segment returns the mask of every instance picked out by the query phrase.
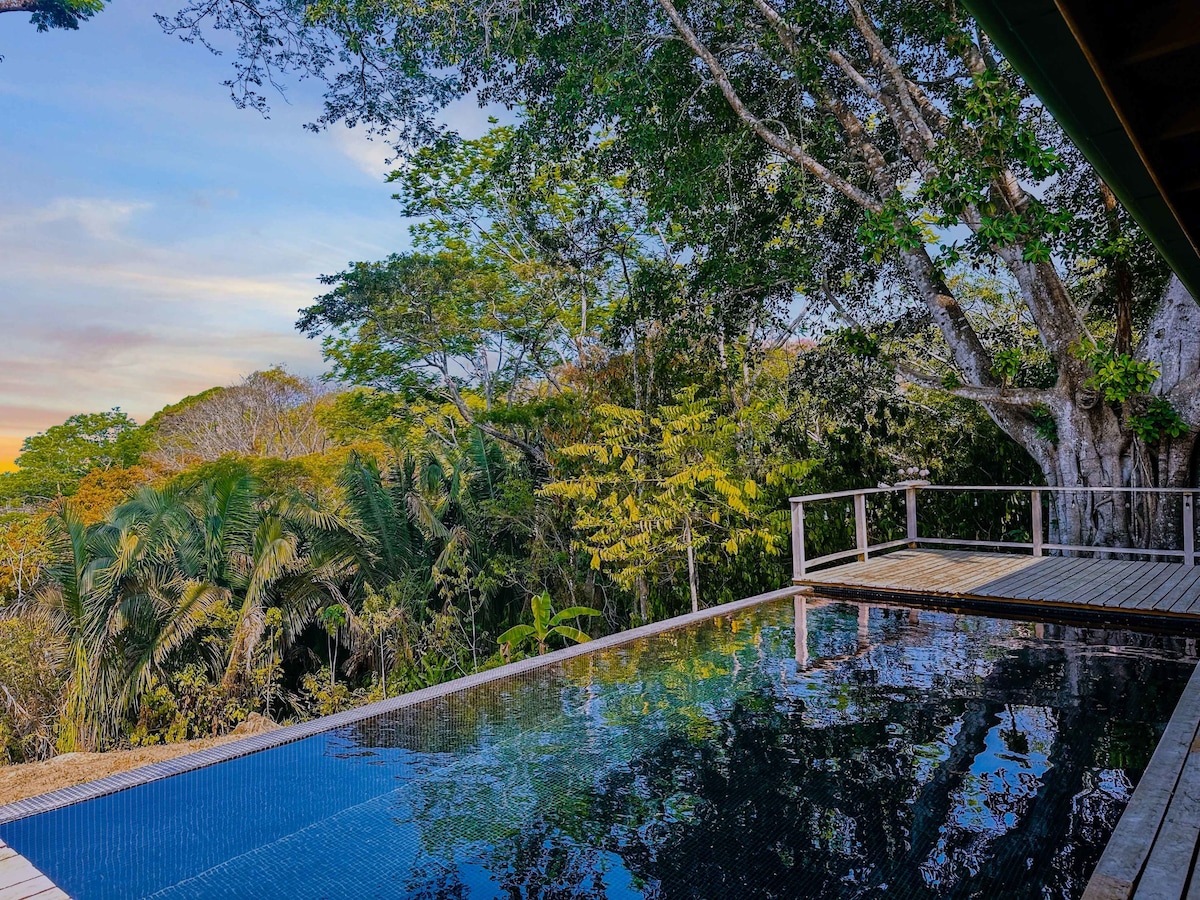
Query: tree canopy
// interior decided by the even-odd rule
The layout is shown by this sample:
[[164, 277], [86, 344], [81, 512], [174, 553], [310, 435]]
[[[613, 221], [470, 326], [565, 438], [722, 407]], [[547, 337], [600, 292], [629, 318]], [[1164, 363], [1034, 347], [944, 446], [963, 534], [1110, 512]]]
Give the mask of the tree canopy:
[[105, 0], [0, 0], [0, 13], [9, 12], [22, 12], [30, 14], [30, 21], [42, 32], [54, 29], [77, 30], [81, 22], [88, 20], [105, 7]]
[[7, 499], [26, 498], [47, 499], [72, 494], [82, 478], [90, 471], [132, 465], [144, 447], [136, 423], [121, 410], [115, 408], [109, 412], [80, 414], [69, 417], [63, 424], [48, 428], [45, 432], [26, 438], [16, 461], [17, 471], [0, 475], [0, 495]]
[[[670, 273], [710, 309], [721, 337], [752, 334], [767, 321], [792, 322], [798, 304], [812, 329], [840, 326], [870, 335], [905, 318], [913, 338], [887, 345], [900, 379], [975, 401], [1035, 459], [1048, 483], [1061, 486], [1109, 484], [1179, 486], [1191, 478], [1191, 449], [1200, 415], [1196, 303], [1169, 273], [1140, 231], [969, 16], [954, 0], [673, 2], [489, 5], [459, 0], [438, 6], [354, 3], [315, 10], [298, 20], [283, 3], [262, 5], [272, 28], [254, 28], [233, 3], [201, 4], [184, 9], [170, 27], [192, 36], [230, 29], [241, 39], [236, 85], [246, 99], [267, 77], [291, 71], [322, 77], [329, 88], [318, 128], [342, 121], [389, 134], [400, 148], [454, 143], [438, 124], [439, 111], [458, 97], [507, 105], [519, 114], [507, 154], [514, 174], [572, 159], [627, 190], [677, 266]], [[1140, 529], [1132, 509], [1096, 510], [1064, 493], [1054, 516], [1071, 542]], [[981, 302], [972, 287], [982, 276], [996, 280], [997, 302]], [[1152, 516], [1151, 531], [1169, 540], [1170, 517]]]

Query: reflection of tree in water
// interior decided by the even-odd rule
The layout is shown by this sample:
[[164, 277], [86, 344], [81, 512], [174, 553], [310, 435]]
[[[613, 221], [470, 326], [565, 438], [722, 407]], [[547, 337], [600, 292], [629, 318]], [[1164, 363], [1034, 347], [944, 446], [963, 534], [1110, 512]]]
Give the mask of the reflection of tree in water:
[[603, 853], [596, 848], [579, 844], [541, 822], [537, 822], [515, 839], [510, 866], [498, 876], [502, 886], [502, 896], [513, 898], [537, 898], [543, 900], [600, 900], [608, 896], [603, 869]]
[[[594, 846], [580, 843], [542, 821], [536, 821], [519, 834], [512, 837], [489, 862], [489, 885], [494, 896], [508, 900], [605, 900], [610, 896], [606, 880], [605, 853]], [[403, 893], [407, 900], [467, 900], [481, 895], [467, 884], [460, 869], [441, 860], [429, 860], [412, 873]]]
[[[657, 897], [1078, 897], [1099, 855], [1126, 798], [1105, 793], [1100, 781], [1112, 752], [1130, 762], [1133, 748], [1112, 746], [1122, 738], [1111, 722], [1164, 722], [1174, 701], [1151, 686], [1177, 680], [1178, 665], [1145, 658], [1121, 660], [1052, 648], [1022, 650], [997, 665], [975, 696], [1003, 699], [954, 701], [917, 692], [893, 697], [881, 718], [817, 728], [809, 725], [802, 700], [744, 699], [726, 722], [720, 741], [706, 744], [670, 739], [610, 778], [596, 803], [614, 824], [635, 813], [636, 827], [618, 827], [614, 841], [629, 868], [658, 887]], [[1019, 768], [1023, 754], [1013, 743], [1050, 747], [1035, 789], [1015, 798], [998, 795], [1005, 783], [972, 774], [980, 765]], [[948, 754], [922, 784], [913, 748], [936, 741], [956, 722], [960, 723]], [[1053, 710], [1041, 728], [1012, 743], [1017, 717], [1007, 714], [1009, 704]], [[963, 813], [979, 806], [1005, 809], [1008, 815], [983, 831]], [[691, 813], [682, 819], [671, 812], [684, 795]], [[1153, 741], [1143, 741], [1136, 767], [1143, 768]], [[989, 738], [1000, 741], [1001, 759], [990, 759]], [[903, 724], [904, 741], [897, 741], [887, 723]]]
[[1186, 679], [1186, 665], [1170, 660], [1162, 639], [1060, 626], [1038, 627], [944, 614], [921, 619], [884, 609], [872, 614], [868, 632], [851, 605], [822, 610], [811, 667], [794, 667], [790, 622], [764, 613], [751, 628], [727, 626], [674, 637], [669, 643], [577, 662], [570, 670], [503, 685], [497, 693], [465, 695], [361, 728], [356, 738], [365, 746], [405, 748], [420, 772], [408, 796], [422, 849], [402, 896], [431, 900], [483, 897], [551, 898], [934, 897], [1078, 897]]

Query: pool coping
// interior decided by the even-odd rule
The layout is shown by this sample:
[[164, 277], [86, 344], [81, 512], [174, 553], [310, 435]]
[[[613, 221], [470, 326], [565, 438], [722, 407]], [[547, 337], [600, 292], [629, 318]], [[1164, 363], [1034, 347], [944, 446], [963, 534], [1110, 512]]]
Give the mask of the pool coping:
[[594, 652], [742, 611], [769, 602], [812, 592], [810, 587], [794, 585], [728, 603], [630, 629], [560, 650], [508, 664], [335, 714], [292, 725], [174, 758], [0, 806], [0, 825], [73, 805], [308, 738], [319, 734], [505, 678], [522, 674]]

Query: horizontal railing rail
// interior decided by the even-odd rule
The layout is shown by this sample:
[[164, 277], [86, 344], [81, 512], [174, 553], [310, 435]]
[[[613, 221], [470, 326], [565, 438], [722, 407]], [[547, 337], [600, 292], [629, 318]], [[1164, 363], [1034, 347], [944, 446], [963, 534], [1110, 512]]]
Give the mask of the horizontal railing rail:
[[[1028, 550], [1036, 557], [1049, 552], [1131, 554], [1180, 559], [1185, 566], [1196, 565], [1194, 509], [1194, 495], [1197, 489], [1183, 488], [1099, 487], [990, 485], [937, 485], [922, 481], [908, 481], [879, 487], [812, 494], [790, 498], [792, 535], [793, 576], [797, 581], [813, 569], [847, 559], [867, 560], [871, 556], [901, 547], [937, 546], [982, 547]], [[1043, 496], [1054, 493], [1160, 495], [1181, 498], [1182, 548], [1063, 543], [1046, 539], [1043, 511]], [[920, 534], [917, 496], [923, 491], [1028, 494], [1030, 501], [1030, 540], [987, 539], [983, 540]], [[808, 558], [806, 548], [806, 515], [811, 505], [834, 500], [850, 500], [853, 508], [855, 543], [853, 548]], [[871, 543], [868, 518], [868, 497], [902, 493], [905, 498], [905, 537]]]

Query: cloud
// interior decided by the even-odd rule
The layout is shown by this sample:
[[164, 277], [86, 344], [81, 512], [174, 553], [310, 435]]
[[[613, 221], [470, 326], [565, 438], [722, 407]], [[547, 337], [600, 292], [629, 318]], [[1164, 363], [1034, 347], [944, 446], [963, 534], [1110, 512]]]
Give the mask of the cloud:
[[[101, 198], [75, 198], [68, 197], [57, 199], [31, 217], [21, 222], [21, 228], [51, 223], [74, 222], [89, 236], [104, 240], [116, 240], [124, 227], [136, 213], [150, 209], [152, 204], [141, 202], [117, 202]], [[15, 223], [9, 221], [8, 228], [14, 227]]]
[[383, 182], [387, 174], [396, 167], [394, 160], [395, 153], [385, 140], [377, 138], [373, 139], [362, 129], [352, 129], [338, 126], [327, 133], [336, 148], [362, 172], [379, 182]]
[[25, 25], [3, 22], [5, 63], [0, 69], [0, 120], [21, 126], [0, 131], [0, 300], [0, 464], [20, 439], [77, 413], [120, 406], [140, 420], [182, 396], [279, 362], [310, 375], [323, 370], [318, 344], [295, 333], [296, 314], [320, 291], [317, 274], [341, 270], [349, 260], [375, 259], [407, 246], [406, 223], [386, 184], [388, 145], [339, 127], [322, 136], [300, 128], [321, 113], [321, 91], [315, 83], [298, 84], [267, 118], [234, 108], [219, 82], [229, 74], [229, 62], [165, 37], [141, 4], [115, 5], [78, 32], [39, 34]]
[[302, 372], [315, 373], [322, 369], [318, 346], [293, 330], [297, 310], [312, 301], [320, 259], [341, 257], [346, 243], [326, 229], [321, 241], [303, 238], [314, 223], [238, 223], [242, 233], [231, 233], [229, 220], [218, 234], [195, 233], [165, 242], [153, 219], [160, 205], [120, 198], [57, 197], [40, 206], [7, 209], [0, 217], [0, 244], [5, 248], [6, 264], [0, 272], [0, 304], [4, 309], [5, 327], [0, 333], [0, 355], [7, 363], [0, 371], [0, 464], [10, 444], [79, 412], [121, 406], [140, 419], [187, 394], [234, 381], [252, 370], [283, 362]]

